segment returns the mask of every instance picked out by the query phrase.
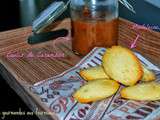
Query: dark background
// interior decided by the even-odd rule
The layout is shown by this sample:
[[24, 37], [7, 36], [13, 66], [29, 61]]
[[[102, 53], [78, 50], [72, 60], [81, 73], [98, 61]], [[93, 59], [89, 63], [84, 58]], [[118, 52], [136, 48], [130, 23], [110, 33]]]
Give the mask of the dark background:
[[[22, 112], [32, 112], [25, 104], [20, 98], [8, 85], [2, 77], [1, 75], [0, 77], [0, 113], [3, 112], [9, 112], [7, 111], [18, 112], [20, 110]], [[6, 116], [4, 120], [39, 120], [36, 115], [32, 115], [34, 116]], [[2, 115], [0, 115], [0, 120], [2, 120]]]
[[19, 4], [18, 0], [3, 0], [1, 1], [0, 2], [0, 31], [2, 31], [15, 28], [20, 27], [20, 18], [19, 20], [20, 16], [19, 7], [18, 8]]
[[[160, 28], [160, 2], [156, 2], [155, 0], [151, 0], [149, 1], [154, 1], [154, 4], [151, 4], [145, 0], [128, 0], [129, 2], [134, 8], [136, 12], [136, 14], [134, 14], [130, 12], [128, 12], [124, 6], [120, 5], [119, 10], [120, 12], [119, 13], [120, 17], [127, 19], [136, 23], [144, 25], [142, 24], [144, 24], [152, 26], [158, 26]], [[156, 5], [159, 6], [159, 7], [154, 6]]]
[[[0, 3], [0, 31], [3, 31], [21, 27], [31, 25], [32, 22], [40, 12], [41, 11], [49, 5], [54, 0], [1, 0]], [[121, 5], [119, 10], [120, 16], [131, 21], [141, 24], [159, 25], [160, 27], [160, 8], [156, 7], [155, 6], [148, 3], [143, 0], [129, 0], [130, 2], [134, 7], [137, 13], [135, 14], [129, 12], [126, 8]], [[19, 111], [19, 109], [26, 112], [30, 111], [29, 109], [23, 102], [19, 97], [7, 84], [4, 79], [0, 76], [0, 113], [3, 111]], [[4, 120], [30, 120], [37, 120], [39, 119], [35, 116], [20, 116], [14, 117], [12, 116], [8, 117]], [[68, 15], [65, 15], [61, 17], [65, 17]], [[1, 120], [1, 116], [0, 115], [0, 120]]]

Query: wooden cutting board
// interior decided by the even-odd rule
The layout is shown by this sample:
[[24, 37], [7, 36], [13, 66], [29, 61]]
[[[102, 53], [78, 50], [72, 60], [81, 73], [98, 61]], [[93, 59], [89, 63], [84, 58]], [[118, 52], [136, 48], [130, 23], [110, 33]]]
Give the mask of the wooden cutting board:
[[[27, 40], [28, 36], [32, 34], [31, 27], [25, 27], [0, 33], [0, 72], [7, 82], [33, 111], [49, 111], [44, 105], [40, 103], [40, 99], [29, 91], [28, 87], [31, 86], [35, 83], [46, 79], [59, 74], [75, 65], [82, 57], [76, 55], [72, 52], [71, 45], [71, 37], [69, 36], [66, 38], [60, 38], [56, 40], [52, 40], [47, 42], [35, 45], [28, 45]], [[123, 19], [119, 19], [119, 38], [118, 43], [123, 46], [130, 47], [131, 43], [135, 40], [139, 33], [139, 37], [137, 41], [135, 51], [137, 51], [157, 65], [160, 66], [160, 33], [150, 30], [138, 29], [133, 29], [134, 23], [128, 21]], [[45, 53], [59, 53], [65, 55], [60, 58], [50, 58], [30, 57], [26, 57], [30, 54], [39, 54], [40, 52]], [[69, 30], [71, 29], [71, 23], [69, 18], [64, 20], [56, 23], [52, 26], [54, 29], [65, 28]], [[52, 116], [39, 116], [39, 118], [47, 120], [52, 119], [56, 119], [54, 115]], [[18, 53], [15, 55], [19, 56], [21, 55], [24, 57], [10, 58], [6, 57], [12, 54], [10, 53]]]

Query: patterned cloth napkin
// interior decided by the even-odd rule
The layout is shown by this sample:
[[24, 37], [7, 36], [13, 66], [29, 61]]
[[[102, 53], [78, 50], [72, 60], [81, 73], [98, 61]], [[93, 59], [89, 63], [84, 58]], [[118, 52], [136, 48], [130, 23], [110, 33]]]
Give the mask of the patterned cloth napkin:
[[[143, 102], [121, 99], [120, 96], [119, 91], [124, 87], [122, 86], [120, 87], [118, 92], [114, 95], [111, 97], [104, 100], [92, 103], [86, 104], [82, 104], [77, 102], [72, 96], [75, 90], [76, 90], [86, 82], [80, 77], [79, 72], [80, 69], [86, 68], [99, 65], [101, 64], [102, 60], [101, 60], [103, 55], [106, 50], [105, 48], [95, 48], [85, 57], [76, 65], [72, 68], [66, 71], [59, 75], [37, 83], [33, 86], [32, 91], [34, 94], [38, 95], [41, 100], [42, 104], [43, 102], [49, 110], [55, 113], [60, 120], [121, 120], [132, 119], [130, 120], [136, 119], [151, 120], [160, 117], [160, 101], [152, 101], [148, 102], [144, 101]], [[141, 55], [137, 53], [135, 53], [140, 60], [142, 64], [146, 66], [150, 70], [154, 71], [157, 77], [157, 82], [159, 82], [160, 80], [160, 69], [156, 66], [154, 65], [146, 59]]]

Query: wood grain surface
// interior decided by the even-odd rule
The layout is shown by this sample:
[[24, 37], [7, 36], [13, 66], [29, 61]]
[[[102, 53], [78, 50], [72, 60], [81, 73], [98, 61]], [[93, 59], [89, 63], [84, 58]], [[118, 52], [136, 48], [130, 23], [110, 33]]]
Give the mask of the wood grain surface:
[[[47, 111], [47, 108], [41, 104], [39, 99], [34, 95], [30, 93], [26, 86], [30, 86], [37, 82], [59, 74], [75, 65], [82, 58], [74, 54], [71, 49], [71, 39], [70, 34], [68, 37], [50, 41], [43, 43], [35, 45], [31, 45], [27, 44], [27, 40], [28, 36], [32, 34], [31, 27], [27, 27], [14, 30], [3, 32], [0, 33], [0, 72], [6, 79], [8, 83], [21, 97], [34, 112], [36, 107], [37, 108]], [[140, 37], [137, 42], [136, 47], [134, 50], [140, 52], [143, 56], [147, 57], [150, 61], [160, 66], [160, 33], [149, 30], [138, 30], [132, 29], [133, 23], [123, 19], [119, 19], [119, 41], [118, 39], [119, 44], [128, 47], [130, 47], [131, 44], [135, 39], [139, 32]], [[32, 52], [33, 54], [37, 54], [41, 52], [46, 53], [62, 53], [65, 55], [60, 58], [41, 58], [37, 57], [29, 58], [25, 56]], [[64, 21], [58, 22], [52, 26], [55, 29], [64, 28], [71, 29], [70, 19], [65, 19]], [[25, 55], [20, 58], [7, 58], [7, 55], [12, 52], [16, 52]], [[50, 120], [46, 117], [41, 119]]]
[[[80, 57], [76, 56], [71, 50], [71, 41], [70, 36], [66, 37], [68, 38], [67, 40], [62, 38], [58, 39], [55, 41], [50, 41], [43, 43], [35, 45], [31, 45], [27, 44], [27, 37], [32, 34], [31, 33], [31, 27], [26, 27], [28, 28], [24, 28], [11, 31], [4, 32], [0, 34], [0, 47], [1, 45], [0, 52], [1, 57], [0, 61], [14, 77], [18, 80], [27, 82], [31, 84], [33, 84], [37, 82], [48, 78], [61, 73], [65, 70], [69, 69], [71, 67], [77, 63], [80, 59]], [[35, 55], [37, 55], [41, 53], [56, 54], [64, 54], [64, 58], [63, 56], [59, 58], [41, 58], [35, 57], [31, 58], [27, 58], [27, 55], [31, 53], [31, 52]], [[56, 24], [59, 24], [59, 26], [55, 28], [58, 29], [60, 25], [61, 27], [61, 28], [65, 28], [70, 29], [70, 20], [68, 19], [64, 21]], [[24, 54], [24, 57], [20, 58], [9, 58], [6, 56], [10, 54]]]
[[[27, 28], [22, 28], [10, 31], [0, 33], [0, 53], [1, 57], [0, 61], [16, 78], [27, 82], [33, 84], [36, 82], [43, 80], [55, 75], [59, 74], [65, 70], [66, 70], [76, 64], [80, 59], [81, 58], [75, 55], [74, 55], [72, 51], [71, 50], [71, 39], [69, 40], [62, 40], [51, 41], [35, 45], [31, 45], [27, 44], [27, 40], [28, 36], [32, 34], [31, 31], [31, 27], [25, 27]], [[135, 24], [128, 21], [121, 19], [119, 21], [119, 44], [124, 45], [122, 46], [130, 47], [131, 43], [135, 40], [138, 32], [140, 34], [140, 37], [137, 42], [135, 50], [139, 52], [143, 55], [148, 58], [153, 62], [158, 65], [160, 65], [160, 33], [149, 30], [139, 30], [137, 31], [131, 28]], [[15, 51], [21, 54], [25, 54], [26, 57], [31, 51], [35, 54], [38, 54], [39, 52], [54, 53], [64, 53], [66, 57], [53, 59], [51, 58], [32, 58], [25, 58], [27, 57], [20, 58], [14, 59], [10, 59], [5, 56], [10, 53]], [[55, 24], [54, 27], [56, 29], [62, 28], [66, 28], [70, 30], [71, 26], [70, 25], [70, 21], [71, 20], [67, 19], [63, 21]]]
[[147, 58], [153, 63], [159, 66], [160, 66], [160, 32], [156, 32], [152, 30], [138, 29], [132, 29], [135, 24], [136, 23], [133, 23], [123, 19], [120, 19], [119, 22], [119, 44], [124, 46], [129, 47], [131, 43], [135, 40], [138, 34], [140, 35], [139, 39], [137, 41], [136, 45], [137, 45], [135, 49], [134, 47], [134, 50], [140, 53], [145, 57]]

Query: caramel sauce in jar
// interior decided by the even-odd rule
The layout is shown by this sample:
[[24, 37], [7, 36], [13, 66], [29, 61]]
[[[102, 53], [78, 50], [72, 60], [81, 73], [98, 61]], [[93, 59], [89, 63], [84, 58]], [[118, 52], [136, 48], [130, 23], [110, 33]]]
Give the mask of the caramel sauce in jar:
[[94, 47], [110, 47], [114, 45], [117, 45], [118, 33], [118, 0], [93, 0], [95, 1], [89, 0], [72, 0], [71, 2], [71, 6], [70, 8], [72, 29], [71, 34], [72, 32], [72, 49], [74, 52], [84, 56], [85, 55], [91, 51]]
[[73, 38], [72, 43], [72, 47], [73, 51], [74, 51], [80, 54], [81, 55], [85, 55], [89, 52], [95, 47], [110, 47], [114, 45], [117, 45], [118, 33], [118, 19], [114, 19], [110, 21], [101, 21], [91, 22], [80, 20], [73, 20], [72, 23], [72, 36]]

